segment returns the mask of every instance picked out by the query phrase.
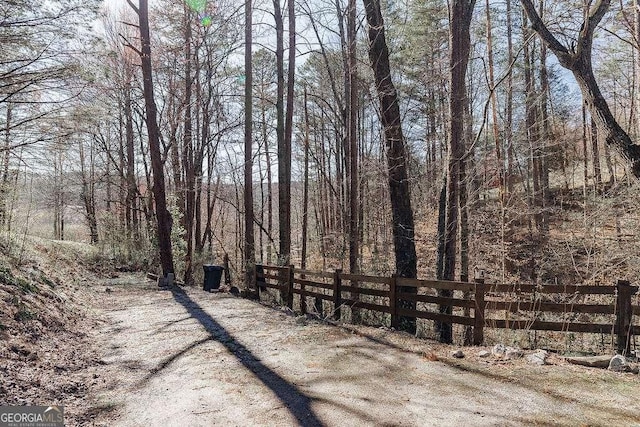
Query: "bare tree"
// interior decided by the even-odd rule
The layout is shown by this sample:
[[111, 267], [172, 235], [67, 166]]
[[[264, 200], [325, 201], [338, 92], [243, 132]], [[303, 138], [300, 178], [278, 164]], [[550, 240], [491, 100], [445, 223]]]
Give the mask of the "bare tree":
[[149, 141], [149, 149], [153, 174], [153, 191], [157, 224], [157, 236], [160, 259], [163, 276], [167, 277], [168, 273], [174, 273], [174, 268], [171, 241], [171, 233], [172, 223], [171, 216], [167, 208], [165, 183], [164, 176], [162, 154], [160, 150], [160, 135], [157, 120], [157, 109], [154, 96], [153, 78], [148, 10], [148, 0], [139, 0], [139, 8], [128, 0], [129, 4], [138, 15], [139, 19], [139, 28], [141, 40], [141, 48], [138, 52], [141, 58], [147, 129]]
[[348, 154], [348, 167], [347, 167], [349, 186], [349, 267], [352, 274], [358, 273], [358, 260], [359, 252], [358, 247], [360, 235], [359, 231], [358, 216], [359, 209], [358, 206], [358, 156], [357, 131], [358, 93], [356, 46], [356, 0], [349, 0], [347, 16], [348, 70], [347, 68], [348, 80], [348, 92], [347, 143], [345, 147]]
[[[417, 277], [417, 258], [414, 237], [414, 221], [407, 167], [407, 152], [402, 131], [400, 111], [397, 92], [392, 80], [389, 59], [389, 51], [386, 43], [384, 22], [381, 12], [379, 0], [363, 0], [368, 26], [369, 50], [369, 58], [374, 74], [376, 87], [379, 101], [387, 151], [388, 180], [392, 211], [393, 233], [396, 267], [396, 273], [399, 277], [412, 278]], [[400, 327], [415, 334], [416, 326], [415, 318], [402, 317]], [[403, 308], [411, 309], [415, 306], [410, 301], [402, 301]], [[401, 292], [415, 292], [416, 288], [401, 288]]]
[[286, 109], [285, 116], [283, 146], [278, 148], [279, 160], [279, 200], [280, 208], [279, 212], [280, 218], [280, 252], [281, 260], [286, 264], [290, 264], [291, 240], [291, 173], [293, 125], [294, 94], [295, 76], [296, 42], [295, 0], [288, 0], [288, 33], [289, 37], [287, 79], [286, 92]]
[[304, 92], [304, 167], [303, 190], [303, 202], [302, 225], [301, 269], [306, 269], [307, 253], [308, 227], [309, 176], [309, 139], [310, 127], [309, 122], [308, 99], [307, 87], [305, 85]]
[[273, 0], [276, 32], [276, 62], [277, 84], [276, 107], [277, 122], [276, 126], [278, 159], [278, 183], [279, 229], [279, 256], [278, 262], [283, 265], [289, 264], [290, 259], [291, 237], [290, 226], [291, 222], [290, 207], [290, 174], [291, 150], [287, 143], [291, 141], [287, 136], [285, 121], [285, 109], [284, 100], [285, 90], [284, 67], [284, 23], [280, 0]]
[[85, 210], [85, 219], [89, 228], [91, 243], [93, 244], [98, 243], [99, 238], [98, 233], [98, 227], [96, 211], [96, 195], [95, 187], [96, 183], [95, 158], [94, 154], [95, 148], [94, 138], [92, 135], [91, 139], [88, 162], [86, 157], [84, 144], [85, 142], [81, 136], [78, 143], [79, 153], [81, 180], [81, 193], [80, 197], [83, 203]]
[[245, 230], [245, 283], [247, 288], [253, 288], [255, 262], [254, 217], [253, 202], [253, 159], [252, 155], [253, 121], [252, 86], [253, 82], [252, 59], [252, 0], [246, 0], [245, 5], [245, 92], [244, 106], [245, 108], [244, 127], [244, 196]]
[[[446, 212], [444, 223], [444, 239], [442, 261], [442, 280], [454, 280], [455, 276], [460, 195], [460, 189], [461, 173], [464, 179], [464, 170], [461, 166], [464, 155], [464, 142], [465, 138], [464, 127], [465, 105], [467, 101], [466, 84], [466, 75], [470, 49], [470, 24], [476, 0], [453, 0], [450, 5], [450, 68], [449, 131], [448, 166], [446, 184]], [[440, 331], [440, 342], [452, 343], [452, 329], [450, 323], [443, 323], [439, 325]], [[453, 293], [449, 290], [439, 290], [439, 295], [443, 297], [451, 297]], [[450, 314], [452, 307], [443, 305], [439, 308], [441, 313]]]
[[184, 172], [184, 187], [185, 191], [184, 200], [185, 201], [183, 222], [186, 234], [187, 247], [185, 257], [184, 284], [192, 284], [193, 280], [193, 267], [194, 231], [194, 223], [196, 207], [196, 167], [193, 132], [192, 117], [192, 64], [193, 58], [191, 46], [192, 45], [191, 14], [186, 4], [184, 6], [184, 40], [185, 70], [184, 121], [183, 125], [184, 131], [183, 140], [182, 161]]
[[594, 75], [592, 65], [592, 51], [593, 39], [595, 30], [610, 7], [611, 0], [598, 0], [588, 10], [575, 43], [568, 47], [562, 44], [550, 31], [538, 14], [532, 0], [522, 0], [522, 5], [531, 23], [531, 27], [536, 31], [542, 40], [555, 55], [562, 66], [572, 72], [580, 88], [586, 104], [602, 133], [607, 144], [616, 148], [620, 155], [630, 163], [632, 173], [636, 178], [640, 178], [640, 146], [634, 144], [628, 134], [624, 131], [615, 118], [601, 92]]

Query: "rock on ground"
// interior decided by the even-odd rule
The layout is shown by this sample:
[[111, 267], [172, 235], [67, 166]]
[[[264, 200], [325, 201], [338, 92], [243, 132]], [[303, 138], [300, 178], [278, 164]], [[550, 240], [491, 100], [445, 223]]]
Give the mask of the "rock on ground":
[[611, 360], [612, 356], [605, 355], [603, 356], [594, 356], [572, 357], [565, 357], [565, 361], [571, 364], [584, 366], [598, 368], [607, 368]]
[[547, 351], [543, 350], [539, 350], [526, 356], [526, 359], [529, 363], [540, 366], [545, 365], [548, 355]]
[[462, 350], [458, 349], [452, 353], [452, 356], [455, 358], [464, 358], [464, 352]]
[[614, 355], [616, 356], [612, 357], [610, 361], [607, 369], [616, 372], [624, 372], [628, 369], [628, 365], [625, 357], [621, 355]]
[[520, 358], [525, 354], [521, 349], [507, 346], [505, 346], [502, 344], [496, 344], [492, 349], [491, 353], [494, 357], [508, 360]]

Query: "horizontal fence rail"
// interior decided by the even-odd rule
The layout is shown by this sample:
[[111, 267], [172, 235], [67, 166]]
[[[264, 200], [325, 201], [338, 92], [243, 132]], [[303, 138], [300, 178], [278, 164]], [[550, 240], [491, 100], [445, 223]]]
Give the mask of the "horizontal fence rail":
[[[323, 313], [324, 302], [332, 305], [332, 316], [340, 321], [342, 307], [349, 307], [353, 310], [362, 309], [389, 315], [391, 327], [398, 328], [400, 317], [420, 318], [448, 324], [458, 324], [473, 328], [473, 345], [480, 345], [484, 342], [484, 328], [613, 334], [617, 336], [617, 350], [622, 353], [628, 353], [634, 332], [633, 315], [640, 316], [640, 306], [632, 304], [632, 298], [639, 288], [621, 280], [614, 285], [543, 285], [521, 284], [485, 284], [483, 280], [468, 282], [429, 280], [347, 274], [339, 270], [332, 272], [321, 272], [297, 269], [293, 266], [256, 265], [255, 283], [259, 290], [277, 289], [289, 308], [294, 310], [294, 295], [299, 295], [299, 309], [304, 315], [308, 310], [308, 298], [312, 298], [316, 313]], [[609, 319], [593, 322], [575, 320], [586, 313]], [[457, 291], [463, 297], [447, 297], [437, 296], [437, 290]], [[562, 321], [544, 319], [546, 315], [564, 316]], [[597, 304], [577, 300], [593, 299], [594, 295], [600, 299]], [[441, 307], [455, 307], [461, 310], [454, 314]], [[610, 304], [602, 304], [602, 298], [609, 298]]]

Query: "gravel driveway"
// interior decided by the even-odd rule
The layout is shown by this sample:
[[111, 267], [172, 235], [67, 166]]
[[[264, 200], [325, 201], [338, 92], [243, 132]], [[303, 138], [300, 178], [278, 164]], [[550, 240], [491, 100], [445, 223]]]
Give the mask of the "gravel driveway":
[[[245, 426], [254, 425], [277, 426], [304, 425], [352, 426], [363, 425], [437, 426], [556, 425], [640, 425], [639, 382], [637, 375], [614, 373], [567, 365], [529, 366], [523, 360], [508, 364], [475, 360], [471, 356], [460, 361], [448, 356], [454, 348], [380, 329], [364, 327], [352, 328], [328, 325], [294, 316], [258, 303], [223, 294], [206, 293], [198, 289], [158, 290], [154, 284], [123, 281], [97, 287], [94, 303], [104, 323], [91, 334], [99, 345], [101, 369], [108, 380], [95, 394], [101, 408], [109, 408], [96, 420], [96, 425], [139, 426]], [[470, 355], [479, 349], [464, 349]]]

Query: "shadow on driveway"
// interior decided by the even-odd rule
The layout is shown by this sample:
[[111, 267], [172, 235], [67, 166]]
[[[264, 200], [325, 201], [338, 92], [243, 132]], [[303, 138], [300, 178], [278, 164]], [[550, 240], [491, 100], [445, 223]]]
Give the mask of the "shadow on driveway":
[[[311, 407], [312, 399], [301, 392], [298, 388], [291, 384], [256, 358], [249, 349], [239, 342], [221, 325], [210, 315], [206, 312], [180, 288], [175, 287], [171, 289], [174, 299], [186, 309], [192, 318], [196, 319], [211, 336], [196, 343], [198, 345], [209, 340], [216, 340], [226, 347], [231, 354], [246, 368], [252, 372], [259, 380], [273, 392], [288, 409], [302, 427], [323, 426]], [[155, 370], [154, 374], [166, 367], [171, 362], [161, 364], [160, 369]], [[176, 360], [171, 357], [170, 361]]]

